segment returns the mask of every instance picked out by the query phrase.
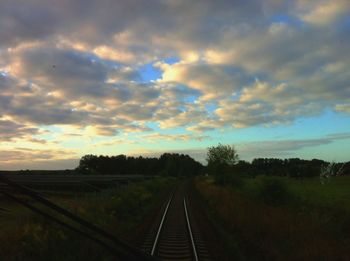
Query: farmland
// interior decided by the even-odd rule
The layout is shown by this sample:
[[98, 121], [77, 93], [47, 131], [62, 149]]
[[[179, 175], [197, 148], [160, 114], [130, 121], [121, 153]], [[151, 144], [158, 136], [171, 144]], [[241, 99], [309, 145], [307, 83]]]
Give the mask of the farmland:
[[[35, 178], [32, 183], [28, 182], [27, 185], [36, 185], [40, 182], [41, 194], [51, 201], [76, 215], [85, 219], [121, 238], [132, 241], [132, 233], [146, 215], [157, 205], [168, 188], [176, 181], [170, 178], [156, 178], [145, 180], [140, 177], [134, 178], [133, 182], [120, 177], [100, 177], [101, 179], [94, 177], [70, 177], [56, 186], [54, 191], [50, 190], [53, 180], [57, 180], [56, 176], [51, 177]], [[9, 200], [1, 198], [1, 207], [7, 211], [0, 212], [0, 256], [6, 260], [47, 260], [47, 256], [54, 260], [76, 260], [80, 259], [95, 260], [102, 258], [109, 261], [114, 257], [102, 247], [75, 233], [65, 229], [51, 221]], [[89, 191], [80, 190], [76, 191], [72, 190], [72, 185], [83, 181], [88, 182], [94, 182], [93, 186], [104, 184], [99, 190]], [[50, 210], [45, 209], [37, 203], [29, 199], [25, 200], [50, 214], [55, 214]], [[72, 222], [63, 217], [59, 216], [60, 220], [69, 224]], [[25, 182], [25, 178], [17, 176], [17, 181]], [[44, 188], [45, 181], [48, 186]], [[25, 198], [22, 194], [17, 196]], [[109, 186], [105, 187], [108, 182]]]
[[52, 172], [36, 173], [38, 172], [20, 173], [13, 173], [3, 173], [3, 176], [10, 178], [13, 181], [27, 187], [44, 191], [83, 191], [81, 192], [98, 191], [107, 188], [116, 187], [126, 185], [133, 182], [152, 178], [152, 176], [134, 175], [84, 175], [72, 172], [68, 174], [64, 172], [60, 173]]
[[[260, 177], [255, 179], [246, 179], [240, 187], [230, 186], [217, 186], [211, 178], [196, 179], [196, 187], [198, 192], [207, 205], [209, 214], [217, 223], [226, 242], [227, 251], [238, 260], [254, 259], [263, 257], [270, 260], [286, 260], [307, 259], [312, 260], [319, 259], [330, 260], [334, 258], [338, 260], [345, 260], [349, 259], [350, 240], [349, 236], [350, 232], [349, 220], [350, 216], [350, 190], [350, 177], [334, 177], [326, 184], [322, 185], [317, 177], [300, 180], [285, 178], [272, 178], [279, 181], [266, 182], [266, 177]], [[283, 184], [284, 192], [273, 189], [266, 184]], [[280, 198], [276, 200], [262, 193], [279, 193]], [[264, 190], [267, 186], [271, 190]]]
[[[199, 255], [217, 260], [252, 260], [263, 259], [270, 260], [327, 259], [348, 260], [350, 245], [350, 188], [349, 164], [334, 164], [316, 160], [311, 161], [296, 159], [257, 159], [251, 163], [239, 161], [234, 156], [231, 163], [219, 161], [223, 158], [217, 157], [205, 167], [184, 155], [165, 154], [160, 159], [123, 157], [84, 156], [78, 169], [68, 171], [30, 171], [2, 172], [0, 220], [0, 254], [7, 260], [46, 260], [48, 256], [54, 260], [70, 259], [113, 260], [115, 256], [119, 257], [120, 242], [131, 247], [130, 253], [137, 253], [142, 249], [141, 256], [153, 253], [159, 257], [174, 256], [194, 257], [191, 251], [196, 242], [189, 243], [190, 236], [183, 224], [193, 225], [200, 250]], [[96, 227], [108, 231], [117, 243], [112, 246], [99, 241], [101, 233], [96, 231]], [[324, 166], [333, 166], [336, 173], [347, 174], [342, 176], [330, 175], [325, 178], [319, 175]], [[54, 221], [57, 207], [47, 209], [46, 199], [72, 214], [73, 217], [61, 212]], [[185, 236], [175, 243], [172, 226], [178, 227]], [[181, 219], [182, 207], [187, 214], [187, 202], [189, 219]], [[86, 233], [90, 225], [96, 226], [91, 234]], [[159, 230], [164, 222], [166, 234]], [[132, 174], [123, 176], [121, 169]], [[138, 175], [146, 168], [146, 175]], [[77, 230], [66, 227], [74, 225]], [[112, 174], [114, 168], [119, 174]], [[81, 219], [76, 225], [75, 218]]]

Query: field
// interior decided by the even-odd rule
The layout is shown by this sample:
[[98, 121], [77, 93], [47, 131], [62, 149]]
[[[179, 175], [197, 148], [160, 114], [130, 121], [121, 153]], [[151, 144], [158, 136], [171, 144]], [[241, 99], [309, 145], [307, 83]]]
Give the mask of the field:
[[[61, 172], [62, 173], [50, 172], [42, 173], [35, 171], [26, 173], [0, 173], [0, 174], [21, 185], [44, 192], [44, 191], [49, 192], [77, 191], [84, 192], [99, 191], [108, 188], [119, 187], [137, 181], [150, 179], [154, 176], [130, 175], [85, 175], [73, 173], [69, 173]], [[0, 183], [0, 189], [5, 184]]]
[[[212, 222], [223, 238], [228, 255], [236, 260], [350, 260], [350, 177], [335, 177], [322, 184], [318, 178], [308, 178], [300, 179], [259, 176], [255, 178], [247, 178], [224, 185], [217, 185], [212, 177], [196, 177], [195, 182], [196, 193], [200, 196]], [[110, 232], [120, 238], [132, 241], [133, 234], [140, 223], [164, 197], [168, 190], [178, 179], [173, 178], [152, 178], [146, 179], [142, 176], [133, 178], [113, 176], [70, 176], [66, 178], [45, 175], [29, 176], [17, 175], [16, 181], [33, 188], [50, 200], [60, 206]], [[0, 200], [0, 256], [6, 260], [46, 260], [49, 255], [52, 260], [113, 260], [112, 256], [106, 249], [75, 233], [65, 229], [2, 196]], [[15, 195], [42, 209], [37, 203], [23, 196]], [[71, 224], [66, 218], [59, 216], [59, 219]], [[54, 212], [45, 209], [50, 215]]]
[[[2, 197], [0, 206], [7, 210], [0, 212], [0, 256], [5, 260], [47, 260], [48, 255], [52, 260], [113, 260], [112, 255], [102, 247], [75, 233], [67, 230], [17, 204]], [[175, 182], [173, 179], [159, 178], [149, 180], [141, 180], [126, 186], [116, 186], [98, 191], [92, 192], [57, 190], [53, 193], [44, 192], [46, 198], [90, 222], [121, 238], [130, 239], [130, 232], [135, 230], [135, 228], [157, 203], [167, 191], [168, 187]], [[71, 224], [66, 218], [59, 215], [59, 219]], [[41, 208], [38, 204], [30, 201], [34, 206]], [[45, 209], [46, 213], [53, 214], [50, 210]]]
[[340, 177], [331, 179], [327, 184], [322, 185], [318, 179], [312, 178], [299, 180], [284, 178], [266, 178], [261, 177], [254, 179], [247, 179], [239, 186], [217, 186], [211, 178], [196, 179], [196, 189], [206, 203], [212, 220], [216, 221], [221, 232], [227, 243], [226, 247], [232, 257], [239, 260], [349, 260], [350, 238], [350, 177]]
[[295, 194], [300, 196], [303, 202], [311, 204], [317, 206], [327, 207], [337, 209], [342, 209], [350, 212], [350, 177], [345, 176], [341, 177], [337, 177], [330, 179], [326, 184], [321, 184], [320, 180], [317, 178], [298, 180], [288, 180], [289, 187]]

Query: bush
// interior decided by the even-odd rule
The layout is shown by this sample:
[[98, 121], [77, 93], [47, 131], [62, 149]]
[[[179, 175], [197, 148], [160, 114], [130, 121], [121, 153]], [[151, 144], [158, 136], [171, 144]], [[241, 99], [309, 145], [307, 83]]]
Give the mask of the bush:
[[[306, 211], [288, 205], [278, 206], [270, 206], [243, 193], [228, 188], [216, 186], [208, 179], [197, 179], [195, 184], [200, 196], [206, 205], [208, 211], [224, 240], [223, 245], [227, 247], [227, 253], [231, 254], [231, 259], [242, 260], [349, 260], [350, 238], [350, 230], [348, 212], [334, 212], [335, 209], [324, 209], [320, 206], [310, 206]], [[256, 193], [258, 188], [284, 187], [283, 180], [290, 182], [288, 179], [278, 178], [272, 181], [260, 177], [253, 181], [247, 182], [247, 186], [253, 185]], [[321, 194], [324, 190], [322, 186], [318, 186]], [[294, 183], [301, 187], [300, 183]]]
[[222, 168], [221, 172], [217, 173], [214, 177], [215, 181], [216, 184], [222, 186], [232, 186], [236, 188], [240, 188], [244, 185], [244, 181], [243, 177], [232, 168], [226, 167], [227, 168]]
[[292, 200], [292, 194], [289, 189], [285, 181], [280, 178], [270, 177], [263, 177], [257, 189], [257, 196], [266, 203], [273, 205], [279, 205], [287, 203]]

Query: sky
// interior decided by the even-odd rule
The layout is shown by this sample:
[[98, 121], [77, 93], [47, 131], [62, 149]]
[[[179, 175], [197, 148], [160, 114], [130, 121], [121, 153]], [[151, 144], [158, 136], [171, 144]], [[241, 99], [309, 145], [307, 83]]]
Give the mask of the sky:
[[350, 0], [215, 0], [117, 0], [0, 0], [0, 169], [63, 169], [76, 167], [80, 157], [87, 154], [104, 155], [158, 156], [164, 152], [186, 153], [205, 164], [206, 148], [220, 144], [234, 145], [242, 160], [264, 157], [319, 159], [331, 161], [350, 161]]

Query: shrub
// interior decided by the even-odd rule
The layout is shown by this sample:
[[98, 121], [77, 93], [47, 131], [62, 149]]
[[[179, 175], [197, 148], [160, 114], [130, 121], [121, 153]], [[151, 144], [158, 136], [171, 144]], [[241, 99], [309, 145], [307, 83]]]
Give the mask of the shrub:
[[263, 177], [261, 180], [260, 184], [258, 184], [257, 191], [257, 196], [266, 203], [273, 205], [280, 205], [286, 203], [288, 203], [292, 198], [292, 194], [289, 189], [286, 183], [281, 178], [271, 177]]
[[236, 176], [236, 171], [233, 171], [235, 165], [238, 161], [238, 155], [234, 147], [235, 146], [223, 145], [219, 143], [217, 146], [209, 147], [207, 153], [207, 159], [206, 159], [208, 163], [207, 170], [209, 174], [214, 176], [216, 184], [223, 186], [223, 185], [227, 185], [240, 186], [242, 183], [240, 177]]
[[[251, 198], [247, 195], [225, 187], [220, 187], [205, 179], [196, 179], [196, 188], [204, 201], [214, 223], [220, 228], [219, 232], [225, 240], [223, 245], [227, 247], [227, 253], [231, 253], [231, 260], [349, 260], [350, 239], [348, 215], [340, 212], [333, 212], [330, 208], [325, 214], [320, 206], [311, 207], [306, 211], [300, 211], [300, 209], [289, 206], [269, 206], [258, 200]], [[254, 180], [254, 189], [277, 187], [287, 189], [283, 184], [284, 179], [276, 178], [272, 181], [260, 177]]]
[[228, 169], [224, 169], [223, 172], [214, 176], [215, 182], [217, 185], [224, 186], [231, 186], [237, 188], [241, 188], [244, 184], [244, 180], [242, 176], [238, 173], [237, 174], [234, 170], [227, 168]]

